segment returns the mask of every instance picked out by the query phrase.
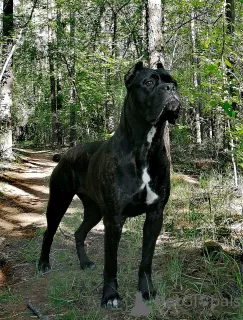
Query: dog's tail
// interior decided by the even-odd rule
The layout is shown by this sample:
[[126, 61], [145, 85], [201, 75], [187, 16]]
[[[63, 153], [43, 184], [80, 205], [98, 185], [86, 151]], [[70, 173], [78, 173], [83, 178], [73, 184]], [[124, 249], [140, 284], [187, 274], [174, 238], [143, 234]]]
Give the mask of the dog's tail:
[[54, 154], [52, 158], [53, 161], [55, 162], [59, 162], [62, 156], [62, 154]]

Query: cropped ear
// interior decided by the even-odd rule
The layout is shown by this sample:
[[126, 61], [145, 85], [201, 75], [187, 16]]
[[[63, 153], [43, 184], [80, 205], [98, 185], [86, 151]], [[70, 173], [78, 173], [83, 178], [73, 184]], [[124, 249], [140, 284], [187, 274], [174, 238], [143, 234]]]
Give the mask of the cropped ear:
[[162, 63], [160, 62], [158, 63], [157, 64], [157, 69], [162, 69], [160, 68], [164, 69], [164, 67]]
[[141, 61], [137, 63], [136, 62], [135, 66], [132, 67], [126, 74], [124, 78], [124, 81], [127, 88], [130, 86], [137, 73], [143, 68], [143, 62]]

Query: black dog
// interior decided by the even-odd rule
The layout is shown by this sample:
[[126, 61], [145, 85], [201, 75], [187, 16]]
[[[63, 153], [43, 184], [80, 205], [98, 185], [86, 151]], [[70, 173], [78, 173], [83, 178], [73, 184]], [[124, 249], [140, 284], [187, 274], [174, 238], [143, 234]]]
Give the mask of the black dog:
[[151, 267], [154, 250], [157, 238], [161, 230], [163, 217], [163, 210], [170, 194], [170, 170], [163, 137], [166, 120], [173, 124], [179, 115], [180, 101], [176, 88], [176, 83], [160, 63], [157, 70], [145, 68], [140, 61], [125, 75], [125, 84], [127, 88], [127, 95], [125, 99], [119, 125], [113, 137], [106, 141], [81, 144], [71, 149], [63, 156], [52, 174], [50, 182], [50, 196], [46, 214], [47, 218], [47, 229], [44, 235], [42, 250], [39, 262], [39, 270], [45, 272], [50, 269], [49, 254], [54, 235], [62, 218], [70, 204], [75, 193], [82, 200], [84, 208], [84, 220], [75, 233], [76, 246], [81, 268], [94, 268], [95, 264], [89, 260], [84, 249], [84, 242], [88, 232], [103, 218], [105, 229], [105, 253], [103, 294], [101, 303], [101, 307], [118, 307], [120, 299], [117, 289], [117, 252], [123, 226], [127, 217], [134, 217], [141, 214], [146, 213], [146, 218], [143, 231], [143, 239], [142, 258], [139, 270], [139, 288], [145, 301], [156, 295], [151, 278]]

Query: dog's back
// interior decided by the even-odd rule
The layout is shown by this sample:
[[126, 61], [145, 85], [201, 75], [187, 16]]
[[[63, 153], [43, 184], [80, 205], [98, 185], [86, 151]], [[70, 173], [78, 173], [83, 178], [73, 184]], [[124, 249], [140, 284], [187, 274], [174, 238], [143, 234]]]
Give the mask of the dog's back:
[[[53, 171], [50, 180], [50, 184], [51, 190], [62, 191], [76, 192], [79, 187], [80, 183], [80, 178], [84, 177], [87, 171], [89, 164], [90, 159], [94, 154], [106, 141], [98, 141], [94, 142], [80, 144], [70, 149], [62, 155], [57, 154], [52, 157], [56, 156], [54, 161], [59, 162]], [[81, 173], [78, 177], [73, 171]]]

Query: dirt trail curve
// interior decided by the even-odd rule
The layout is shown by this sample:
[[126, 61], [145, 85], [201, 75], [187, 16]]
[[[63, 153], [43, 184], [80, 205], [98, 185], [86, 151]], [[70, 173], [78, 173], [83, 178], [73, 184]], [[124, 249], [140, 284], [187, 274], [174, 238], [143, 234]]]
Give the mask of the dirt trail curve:
[[[30, 275], [34, 275], [36, 265], [28, 263], [23, 263], [23, 249], [35, 235], [39, 227], [45, 226], [45, 209], [48, 196], [48, 185], [49, 177], [56, 164], [51, 160], [53, 152], [47, 151], [35, 151], [27, 149], [16, 149], [21, 161], [10, 164], [0, 164], [0, 258], [0, 289], [5, 288], [6, 284], [18, 283]], [[1, 306], [0, 308], [0, 316], [1, 314]], [[28, 250], [26, 249], [28, 255]]]
[[32, 239], [35, 239], [38, 233], [39, 227], [45, 226], [45, 210], [48, 197], [48, 185], [49, 177], [56, 164], [51, 159], [54, 152], [48, 151], [41, 151], [26, 149], [16, 149], [16, 153], [20, 156], [20, 161], [11, 164], [7, 163], [0, 163], [0, 319], [29, 319], [32, 315], [26, 306], [28, 300], [33, 298], [35, 303], [39, 304], [45, 300], [44, 293], [38, 289], [37, 281], [41, 282], [43, 286], [48, 280], [48, 277], [39, 280], [35, 279], [36, 269], [35, 263], [40, 249], [39, 246], [40, 239], [32, 243]]
[[0, 248], [5, 238], [27, 236], [31, 234], [35, 228], [45, 225], [45, 216], [44, 214], [46, 202], [48, 198], [48, 180], [51, 173], [56, 164], [51, 160], [52, 152], [46, 151], [37, 151], [22, 149], [15, 150], [20, 154], [22, 160], [18, 163], [13, 164], [6, 170], [0, 168]]

